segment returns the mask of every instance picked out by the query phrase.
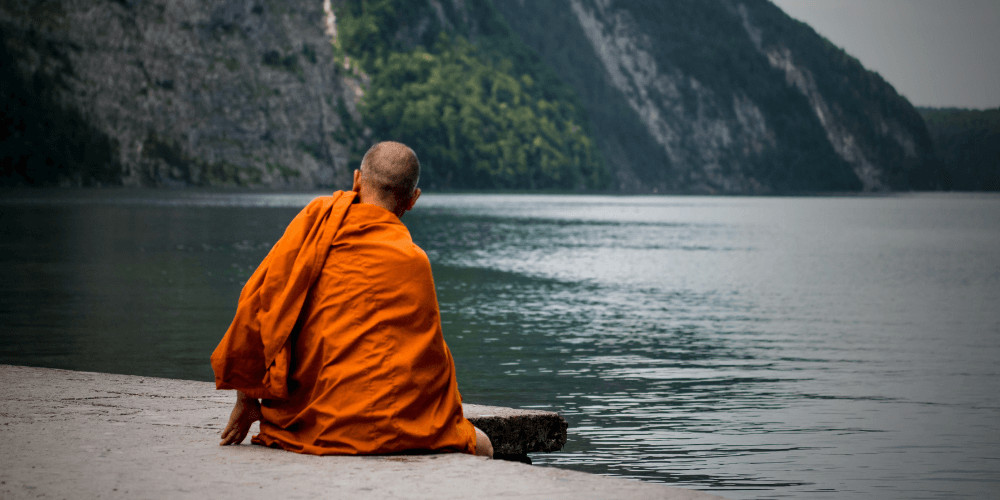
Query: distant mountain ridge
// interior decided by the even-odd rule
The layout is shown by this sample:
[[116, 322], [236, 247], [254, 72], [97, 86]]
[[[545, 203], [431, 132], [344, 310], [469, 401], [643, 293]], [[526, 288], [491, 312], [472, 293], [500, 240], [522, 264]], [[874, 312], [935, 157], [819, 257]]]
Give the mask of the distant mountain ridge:
[[11, 0], [0, 5], [4, 100], [0, 122], [0, 184], [235, 185], [285, 187], [344, 186], [364, 146], [378, 138], [411, 137], [428, 166], [423, 182], [440, 188], [604, 190], [616, 192], [771, 193], [939, 189], [947, 185], [923, 119], [889, 84], [811, 30], [764, 0], [642, 2], [606, 0], [299, 0], [294, 2], [77, 0], [41, 2]]
[[935, 146], [937, 156], [946, 168], [947, 175], [946, 188], [958, 191], [1000, 191], [1000, 108], [980, 110], [953, 108], [934, 108], [920, 107], [919, 111], [924, 118]]

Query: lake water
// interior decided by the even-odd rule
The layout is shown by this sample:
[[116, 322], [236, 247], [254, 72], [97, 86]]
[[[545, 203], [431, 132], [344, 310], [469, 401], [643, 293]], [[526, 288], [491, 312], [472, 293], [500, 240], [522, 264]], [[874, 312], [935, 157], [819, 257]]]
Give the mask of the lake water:
[[[464, 195], [425, 195], [404, 221], [432, 261], [447, 341], [456, 359], [460, 386], [467, 402], [548, 409], [560, 412], [570, 423], [569, 443], [558, 453], [533, 455], [534, 463], [671, 483], [735, 498], [996, 498], [1000, 477], [1000, 197], [988, 195], [923, 195], [795, 198]], [[0, 362], [203, 380], [213, 379], [207, 358], [230, 322], [241, 286], [296, 212], [318, 193], [282, 194], [118, 190], [114, 191], [7, 191], [0, 193]]]

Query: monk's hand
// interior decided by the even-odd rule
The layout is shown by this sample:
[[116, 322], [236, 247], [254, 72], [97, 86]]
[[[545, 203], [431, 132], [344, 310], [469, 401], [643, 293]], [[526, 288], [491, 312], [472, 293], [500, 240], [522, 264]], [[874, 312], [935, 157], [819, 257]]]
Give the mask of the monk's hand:
[[228, 423], [221, 435], [222, 439], [220, 445], [240, 444], [246, 437], [252, 424], [261, 419], [261, 411], [259, 401], [255, 398], [248, 397], [243, 393], [238, 391], [236, 404], [234, 406]]

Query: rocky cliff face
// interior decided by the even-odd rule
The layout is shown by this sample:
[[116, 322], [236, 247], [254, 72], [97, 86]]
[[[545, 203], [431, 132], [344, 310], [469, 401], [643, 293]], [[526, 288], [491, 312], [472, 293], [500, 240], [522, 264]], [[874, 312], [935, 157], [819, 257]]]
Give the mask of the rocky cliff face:
[[[623, 97], [653, 140], [665, 153], [669, 165], [686, 176], [690, 182], [729, 192], [762, 190], [765, 186], [756, 178], [744, 174], [740, 169], [724, 172], [724, 164], [736, 160], [740, 155], [731, 152], [757, 152], [776, 143], [773, 130], [769, 129], [761, 109], [738, 88], [729, 95], [721, 95], [702, 84], [696, 76], [686, 74], [668, 62], [659, 64], [653, 54], [656, 33], [644, 33], [630, 11], [618, 8], [610, 1], [598, 1], [587, 5], [579, 0], [570, 0], [569, 6], [613, 86]], [[663, 185], [668, 189], [675, 186]]]
[[[344, 120], [352, 119], [360, 89], [355, 79], [339, 73], [335, 65], [322, 1], [78, 0], [6, 0], [0, 4], [0, 30], [4, 55], [13, 67], [5, 71], [6, 136], [46, 134], [34, 127], [60, 127], [67, 140], [86, 134], [88, 144], [103, 143], [106, 154], [91, 154], [89, 161], [104, 164], [73, 169], [73, 152], [62, 155], [45, 151], [37, 145], [52, 140], [21, 136], [30, 145], [17, 154], [7, 151], [3, 172], [10, 178], [32, 181], [30, 175], [49, 175], [62, 184], [121, 183], [128, 185], [263, 185], [279, 187], [306, 187], [344, 185], [349, 177], [347, 139], [338, 135]], [[79, 124], [67, 131], [66, 112]], [[39, 116], [56, 112], [56, 117]]]
[[646, 2], [607, 0], [555, 0], [548, 2], [496, 2], [512, 27], [580, 92], [594, 121], [598, 142], [614, 164], [621, 189], [657, 189], [705, 192], [760, 193], [796, 191], [918, 189], [936, 188], [939, 179], [927, 131], [914, 109], [880, 78], [802, 24], [794, 21], [768, 2], [750, 0]]

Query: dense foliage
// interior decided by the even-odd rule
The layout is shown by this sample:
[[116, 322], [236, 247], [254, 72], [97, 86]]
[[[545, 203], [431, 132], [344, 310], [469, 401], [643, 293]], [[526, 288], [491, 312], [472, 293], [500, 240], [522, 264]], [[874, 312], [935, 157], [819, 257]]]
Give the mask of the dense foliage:
[[[414, 147], [421, 159], [424, 185], [437, 188], [604, 189], [610, 176], [587, 129], [586, 119], [574, 101], [573, 94], [524, 46], [519, 44], [488, 2], [466, 2], [463, 12], [446, 11], [443, 23], [427, 1], [357, 0], [339, 3], [335, 10], [338, 22], [338, 52], [352, 60], [371, 78], [360, 108], [365, 125], [371, 129], [375, 139], [397, 139]], [[425, 25], [412, 25], [413, 19], [423, 19]], [[439, 3], [452, 9], [450, 2]]]
[[1000, 191], [1000, 108], [984, 110], [976, 110], [949, 108], [919, 108], [930, 132], [938, 156], [948, 173], [949, 188], [955, 190], [992, 191]]

